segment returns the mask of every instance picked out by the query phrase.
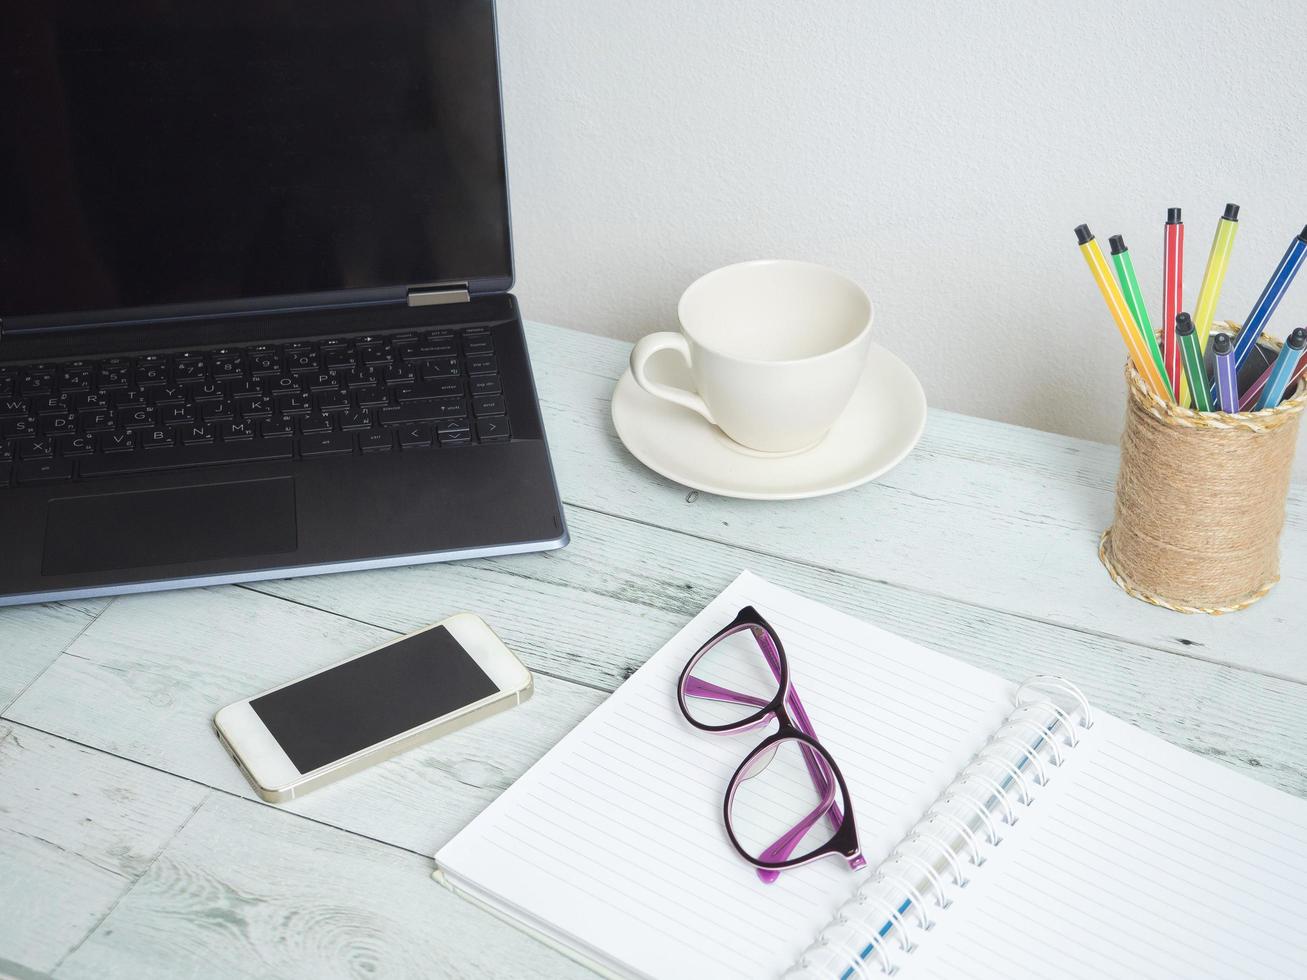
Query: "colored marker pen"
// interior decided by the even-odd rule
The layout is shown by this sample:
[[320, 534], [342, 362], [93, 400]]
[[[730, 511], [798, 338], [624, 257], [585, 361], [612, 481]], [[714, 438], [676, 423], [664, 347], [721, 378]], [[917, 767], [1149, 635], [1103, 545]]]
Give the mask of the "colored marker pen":
[[1188, 313], [1182, 312], [1177, 315], [1176, 329], [1177, 339], [1182, 351], [1185, 372], [1191, 380], [1191, 389], [1195, 410], [1203, 412], [1211, 412], [1211, 404], [1208, 397], [1208, 388], [1202, 353], [1199, 345], [1194, 322]]
[[1108, 240], [1119, 284], [1136, 327], [1163, 382], [1167, 397], [1172, 401], [1176, 401], [1169, 381], [1159, 345], [1142, 298], [1132, 260], [1122, 235], [1114, 235]]
[[[1270, 365], [1259, 378], [1242, 393], [1240, 403], [1240, 411], [1249, 411], [1256, 403], [1271, 375], [1274, 365]], [[1307, 372], [1307, 354], [1299, 359], [1298, 365], [1290, 377], [1285, 389], [1287, 390], [1299, 381]]]
[[1162, 318], [1163, 330], [1161, 350], [1166, 375], [1171, 384], [1177, 404], [1187, 408], [1191, 401], [1183, 371], [1181, 355], [1175, 336], [1175, 318], [1182, 311], [1184, 236], [1184, 228], [1179, 207], [1168, 208], [1164, 240], [1164, 293]]
[[1307, 226], [1294, 238], [1246, 320], [1235, 342], [1235, 362], [1236, 370], [1241, 367], [1264, 330], [1266, 324], [1307, 256]]
[[1223, 332], [1213, 336], [1211, 347], [1214, 355], [1220, 410], [1229, 413], [1239, 412], [1239, 397], [1237, 377], [1233, 357], [1233, 346], [1229, 335]]
[[1216, 305], [1227, 269], [1236, 231], [1239, 209], [1238, 204], [1228, 203], [1218, 224], [1194, 310], [1193, 318], [1197, 331], [1200, 348], [1205, 348]]
[[1307, 347], [1307, 329], [1299, 327], [1292, 332], [1280, 351], [1271, 369], [1270, 377], [1263, 390], [1254, 410], [1258, 411], [1278, 405]]
[[1075, 231], [1080, 248], [1128, 351], [1135, 368], [1145, 380], [1145, 384], [1159, 397], [1166, 397], [1166, 388], [1138, 330], [1134, 326], [1124, 298], [1108, 267], [1107, 263], [1096, 240], [1086, 224], [1076, 226]]

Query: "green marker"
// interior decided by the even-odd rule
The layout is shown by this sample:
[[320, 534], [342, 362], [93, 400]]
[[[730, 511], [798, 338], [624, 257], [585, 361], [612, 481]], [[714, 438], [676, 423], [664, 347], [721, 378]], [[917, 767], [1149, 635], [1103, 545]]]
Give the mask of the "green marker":
[[1175, 332], [1181, 351], [1186, 376], [1191, 379], [1190, 387], [1194, 402], [1194, 409], [1203, 412], [1212, 411], [1209, 393], [1210, 382], [1204, 367], [1203, 355], [1192, 318], [1188, 313], [1182, 312], [1177, 315]]
[[1122, 236], [1114, 235], [1109, 238], [1112, 258], [1120, 287], [1135, 324], [1145, 343], [1162, 379], [1167, 395], [1172, 402], [1176, 400], [1169, 376], [1166, 371], [1162, 354], [1157, 338], [1152, 328], [1146, 305], [1143, 301], [1131, 257]]

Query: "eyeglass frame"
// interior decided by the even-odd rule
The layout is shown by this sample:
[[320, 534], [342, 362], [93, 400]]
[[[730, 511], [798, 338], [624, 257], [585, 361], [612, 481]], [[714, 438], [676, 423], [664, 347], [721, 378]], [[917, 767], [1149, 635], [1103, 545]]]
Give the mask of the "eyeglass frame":
[[[833, 756], [818, 740], [809, 717], [791, 681], [789, 666], [779, 634], [751, 604], [742, 608], [733, 620], [698, 648], [682, 670], [677, 683], [677, 702], [683, 716], [694, 728], [709, 734], [735, 734], [758, 728], [774, 719], [779, 727], [747, 754], [729, 781], [723, 803], [723, 821], [729, 841], [740, 856], [754, 866], [763, 883], [774, 883], [781, 871], [805, 865], [832, 854], [845, 858], [853, 871], [867, 864], [859, 846], [849, 788]], [[731, 808], [747, 767], [766, 752], [786, 740], [798, 742], [806, 766], [821, 800], [816, 808], [756, 857], [748, 853], [737, 838], [731, 819]], [[779, 684], [775, 695], [770, 701], [724, 688], [691, 676], [692, 670], [720, 641], [746, 630], [751, 632], [763, 657]], [[720, 725], [709, 725], [694, 719], [687, 703], [687, 696], [754, 705], [760, 710], [736, 722]], [[832, 826], [832, 836], [825, 844], [798, 858], [767, 859], [767, 854], [789, 855], [819, 820], [826, 818]], [[829, 785], [820, 765], [827, 767], [833, 777], [833, 785]], [[692, 681], [704, 692], [686, 691]], [[833, 788], [840, 790], [838, 802]]]

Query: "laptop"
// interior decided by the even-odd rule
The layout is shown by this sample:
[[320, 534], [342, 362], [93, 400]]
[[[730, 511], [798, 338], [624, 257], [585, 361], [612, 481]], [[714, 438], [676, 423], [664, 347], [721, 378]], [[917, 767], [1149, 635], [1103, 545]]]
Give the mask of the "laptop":
[[55, 0], [0, 5], [0, 605], [518, 553], [562, 547], [568, 538], [515, 297], [494, 9], [492, 0], [225, 0], [221, 3]]

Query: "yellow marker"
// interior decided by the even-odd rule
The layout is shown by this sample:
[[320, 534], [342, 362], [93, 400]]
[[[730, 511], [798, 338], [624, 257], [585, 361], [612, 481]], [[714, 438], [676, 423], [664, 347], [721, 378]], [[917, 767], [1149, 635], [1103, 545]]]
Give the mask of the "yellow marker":
[[1087, 226], [1082, 224], [1075, 229], [1080, 248], [1116, 324], [1136, 369], [1149, 387], [1157, 396], [1165, 400], [1172, 400], [1168, 388], [1164, 383], [1139, 331], [1135, 327], [1124, 297], [1112, 275], [1100, 247]]
[[1215, 311], [1215, 306], [1220, 294], [1237, 228], [1239, 205], [1228, 203], [1219, 221], [1194, 310], [1193, 317], [1199, 348], [1205, 352], [1209, 334]]

